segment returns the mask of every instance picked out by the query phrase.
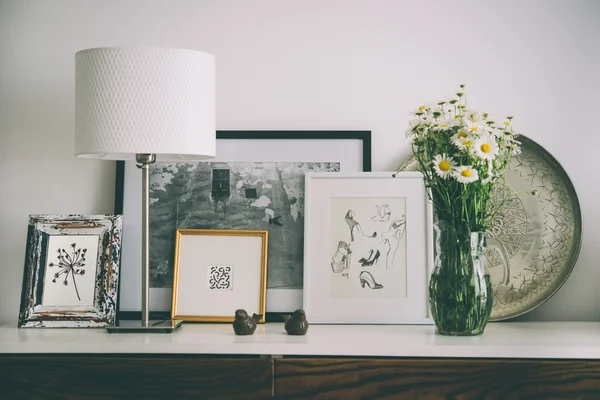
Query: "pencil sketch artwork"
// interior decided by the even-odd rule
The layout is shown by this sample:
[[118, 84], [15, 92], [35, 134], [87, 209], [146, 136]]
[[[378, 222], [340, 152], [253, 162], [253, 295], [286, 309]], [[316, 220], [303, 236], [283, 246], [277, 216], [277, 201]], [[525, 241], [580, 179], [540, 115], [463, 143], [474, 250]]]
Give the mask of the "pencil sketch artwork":
[[406, 198], [396, 198], [339, 197], [331, 199], [330, 241], [329, 245], [331, 257], [323, 267], [330, 271], [330, 297], [337, 298], [394, 298], [407, 296], [406, 219]]
[[233, 163], [221, 162], [201, 162], [197, 163], [157, 163], [152, 165], [150, 173], [150, 287], [163, 288], [172, 286], [175, 234], [176, 228], [219, 229], [256, 229], [269, 231], [268, 265], [267, 288], [288, 289], [301, 289], [303, 285], [304, 200], [304, 173], [309, 172], [339, 172], [340, 164], [336, 162], [288, 162], [284, 163], [238, 162]]
[[46, 262], [42, 306], [66, 306], [70, 305], [87, 306], [94, 306], [95, 285], [99, 240], [97, 235], [72, 235], [57, 236], [49, 236], [49, 241]]

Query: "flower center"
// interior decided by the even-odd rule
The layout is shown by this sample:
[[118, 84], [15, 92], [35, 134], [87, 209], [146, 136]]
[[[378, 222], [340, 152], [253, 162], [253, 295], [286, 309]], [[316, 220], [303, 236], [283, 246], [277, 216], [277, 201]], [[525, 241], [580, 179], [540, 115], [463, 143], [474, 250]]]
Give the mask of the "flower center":
[[462, 131], [458, 133], [458, 138], [463, 138], [467, 137], [467, 133], [463, 131]]
[[491, 150], [491, 146], [489, 144], [485, 143], [481, 145], [481, 151], [485, 153], [489, 153]]
[[421, 111], [423, 111], [427, 108], [425, 107], [427, 106], [423, 105], [418, 108], [420, 112]]
[[463, 142], [463, 145], [466, 147], [468, 147], [472, 145], [472, 141], [467, 140]]
[[449, 171], [450, 167], [450, 163], [448, 161], [444, 160], [445, 161], [441, 161], [438, 166], [441, 171], [445, 172]]
[[465, 177], [471, 177], [471, 170], [467, 169], [465, 169], [461, 171], [461, 175]]
[[469, 130], [473, 132], [477, 131], [477, 127], [475, 126], [473, 126], [468, 129], [471, 129]]

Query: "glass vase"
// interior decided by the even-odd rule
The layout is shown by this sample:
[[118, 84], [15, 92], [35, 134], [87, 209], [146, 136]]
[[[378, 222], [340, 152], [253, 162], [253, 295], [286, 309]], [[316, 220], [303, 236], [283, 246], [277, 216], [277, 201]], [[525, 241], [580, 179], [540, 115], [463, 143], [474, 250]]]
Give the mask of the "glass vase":
[[493, 303], [493, 290], [490, 277], [485, 264], [485, 232], [473, 232], [442, 220], [435, 225], [435, 246], [436, 252], [434, 270], [430, 279], [429, 291], [430, 308], [439, 335], [469, 336], [482, 334], [489, 320]]

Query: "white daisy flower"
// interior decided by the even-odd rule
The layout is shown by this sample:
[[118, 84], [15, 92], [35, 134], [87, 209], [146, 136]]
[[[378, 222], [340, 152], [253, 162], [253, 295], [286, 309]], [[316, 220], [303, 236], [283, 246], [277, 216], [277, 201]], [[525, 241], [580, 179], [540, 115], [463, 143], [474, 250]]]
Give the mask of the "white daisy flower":
[[485, 120], [485, 117], [483, 113], [471, 110], [466, 110], [464, 114], [464, 117], [465, 121], [470, 121], [474, 123], [483, 124]]
[[458, 134], [453, 137], [453, 143], [461, 150], [467, 152], [471, 152], [473, 148], [474, 141], [473, 140], [470, 136], [466, 137], [462, 137], [458, 138]]
[[515, 156], [521, 154], [521, 150], [520, 147], [521, 143], [520, 141], [515, 139], [515, 133], [506, 131], [503, 136], [502, 138], [504, 142], [503, 147], [504, 149], [512, 147], [511, 155]]
[[430, 108], [432, 112], [439, 113], [443, 113], [443, 109], [442, 105], [438, 104], [433, 104], [428, 107]]
[[454, 138], [458, 139], [462, 139], [470, 137], [470, 132], [465, 128], [460, 128], [457, 133], [453, 136], [453, 140]]
[[487, 125], [489, 126], [485, 127], [484, 132], [485, 132], [490, 135], [498, 138], [504, 135], [504, 129], [501, 129], [496, 127], [492, 125]]
[[432, 116], [434, 115], [427, 115], [422, 118], [422, 124], [423, 122], [424, 126], [429, 127], [434, 126], [436, 123], [437, 125], [437, 120]]
[[421, 105], [414, 111], [413, 111], [412, 115], [416, 115], [419, 116], [427, 114], [429, 111], [429, 109], [427, 105]]
[[447, 156], [446, 154], [438, 154], [433, 158], [434, 169], [437, 175], [445, 179], [450, 177], [454, 168], [457, 164], [456, 163], [451, 156]]
[[497, 156], [498, 152], [498, 145], [495, 140], [491, 135], [486, 135], [474, 141], [473, 149], [476, 156], [482, 159], [486, 160], [491, 161]]
[[450, 129], [456, 125], [456, 120], [452, 119], [443, 119], [439, 121], [438, 121], [437, 125], [438, 129], [445, 130]]
[[517, 145], [514, 146], [511, 152], [512, 156], [517, 156], [521, 154], [521, 148]]
[[474, 134], [484, 129], [485, 125], [486, 124], [482, 123], [464, 118], [463, 121], [465, 126], [468, 131]]
[[453, 175], [456, 178], [458, 182], [466, 184], [474, 182], [478, 180], [478, 171], [470, 166], [459, 166], [454, 169]]

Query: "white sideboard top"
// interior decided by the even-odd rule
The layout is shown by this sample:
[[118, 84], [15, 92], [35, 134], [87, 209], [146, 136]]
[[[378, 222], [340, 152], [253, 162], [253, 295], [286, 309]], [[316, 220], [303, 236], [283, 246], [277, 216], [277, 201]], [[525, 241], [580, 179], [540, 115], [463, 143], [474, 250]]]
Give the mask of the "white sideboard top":
[[392, 326], [360, 325], [311, 325], [306, 336], [287, 336], [281, 323], [260, 324], [253, 336], [235, 336], [231, 324], [185, 324], [178, 330], [170, 334], [107, 333], [104, 329], [44, 329], [37, 328], [19, 329], [12, 325], [0, 325], [0, 354], [68, 353], [145, 354], [225, 354], [283, 356], [451, 357], [476, 358], [517, 358], [600, 359], [600, 322], [497, 322], [488, 324], [484, 335], [472, 337], [449, 337], [436, 335], [432, 325]]

